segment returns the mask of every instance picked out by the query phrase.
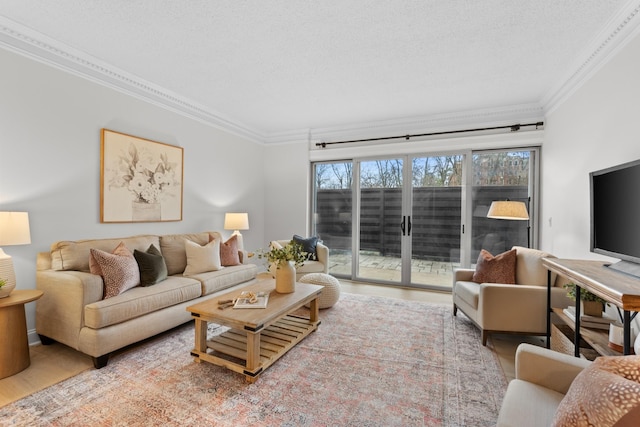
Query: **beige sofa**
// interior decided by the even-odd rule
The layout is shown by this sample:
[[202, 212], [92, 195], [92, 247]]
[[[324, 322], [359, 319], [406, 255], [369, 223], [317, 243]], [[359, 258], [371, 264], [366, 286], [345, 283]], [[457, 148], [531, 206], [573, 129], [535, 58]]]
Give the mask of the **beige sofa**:
[[575, 378], [582, 370], [592, 364], [588, 360], [574, 357], [528, 344], [521, 344], [518, 348], [516, 354], [516, 366], [515, 379], [510, 382], [500, 410], [497, 426], [502, 427], [522, 427], [547, 426], [551, 425], [557, 409]]
[[[547, 270], [542, 264], [542, 258], [554, 256], [543, 251], [516, 246], [516, 284], [477, 283], [472, 280], [475, 269], [455, 268], [453, 278], [453, 312], [455, 317], [459, 308], [481, 329], [482, 344], [485, 346], [489, 333], [519, 333], [529, 335], [546, 335], [547, 289]], [[563, 285], [567, 281], [554, 275], [552, 279], [551, 300], [552, 307], [565, 308], [574, 303], [566, 296], [567, 292]]]
[[[164, 235], [144, 235], [122, 238], [56, 242], [51, 247], [51, 252], [38, 253], [36, 280], [36, 286], [45, 293], [36, 303], [36, 330], [44, 344], [57, 341], [93, 357], [96, 369], [106, 366], [111, 352], [189, 321], [191, 317], [186, 307], [212, 297], [221, 291], [244, 285], [255, 279], [258, 270], [255, 265], [246, 263], [247, 257], [243, 256], [244, 263], [190, 276], [183, 276], [187, 261], [185, 243], [187, 239], [202, 245], [207, 244], [211, 238], [222, 238], [218, 231], [201, 233]], [[89, 273], [89, 256], [91, 248], [111, 252], [122, 241], [131, 252], [135, 250], [146, 251], [152, 244], [161, 251], [166, 263], [169, 278], [151, 286], [132, 288], [114, 297], [103, 299], [103, 280], [101, 276]]]

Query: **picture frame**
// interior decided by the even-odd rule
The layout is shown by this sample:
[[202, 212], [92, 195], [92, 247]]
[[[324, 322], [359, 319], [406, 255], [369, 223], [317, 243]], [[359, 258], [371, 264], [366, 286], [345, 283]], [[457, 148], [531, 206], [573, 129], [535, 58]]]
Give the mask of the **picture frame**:
[[102, 128], [101, 133], [101, 175], [100, 218], [101, 223], [159, 222], [182, 220], [183, 195], [183, 167], [184, 163], [183, 148]]

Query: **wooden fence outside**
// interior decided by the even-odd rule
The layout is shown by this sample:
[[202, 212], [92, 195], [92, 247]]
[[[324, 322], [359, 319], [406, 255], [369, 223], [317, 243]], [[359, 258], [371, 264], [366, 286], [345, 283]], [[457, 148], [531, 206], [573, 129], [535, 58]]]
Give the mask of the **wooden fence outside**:
[[[413, 258], [443, 261], [458, 261], [461, 235], [461, 187], [421, 187], [413, 189], [413, 215], [411, 215], [413, 247]], [[360, 240], [360, 251], [369, 251], [386, 256], [400, 256], [402, 209], [402, 189], [380, 189], [361, 189]], [[526, 200], [528, 193], [527, 186], [484, 186], [473, 188], [473, 210], [480, 213], [473, 217], [474, 247], [482, 244], [482, 237], [490, 233], [498, 233], [505, 239], [504, 246], [508, 248], [516, 244], [526, 245], [527, 221], [505, 221], [486, 218], [486, 211], [493, 200]], [[318, 190], [317, 195], [317, 202], [316, 230], [321, 239], [332, 249], [351, 249], [352, 205], [352, 195], [350, 190]]]

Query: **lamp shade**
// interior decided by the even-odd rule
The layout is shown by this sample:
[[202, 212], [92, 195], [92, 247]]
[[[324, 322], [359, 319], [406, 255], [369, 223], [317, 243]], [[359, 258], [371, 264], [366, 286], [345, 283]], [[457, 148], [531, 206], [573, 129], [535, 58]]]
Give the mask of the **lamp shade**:
[[0, 212], [0, 247], [5, 246], [29, 244], [31, 243], [28, 212]]
[[488, 218], [496, 219], [515, 220], [528, 220], [529, 217], [525, 203], [518, 201], [493, 201], [487, 214]]
[[225, 213], [224, 230], [248, 230], [249, 226], [248, 213]]

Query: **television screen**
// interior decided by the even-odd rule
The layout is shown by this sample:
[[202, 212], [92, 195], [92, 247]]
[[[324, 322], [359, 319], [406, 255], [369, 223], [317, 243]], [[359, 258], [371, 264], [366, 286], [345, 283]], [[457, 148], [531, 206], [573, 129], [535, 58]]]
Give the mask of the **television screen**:
[[[640, 160], [590, 173], [591, 197], [591, 251], [633, 263], [640, 264]], [[629, 266], [633, 268], [640, 268], [640, 266]], [[624, 261], [621, 266], [625, 266]]]

